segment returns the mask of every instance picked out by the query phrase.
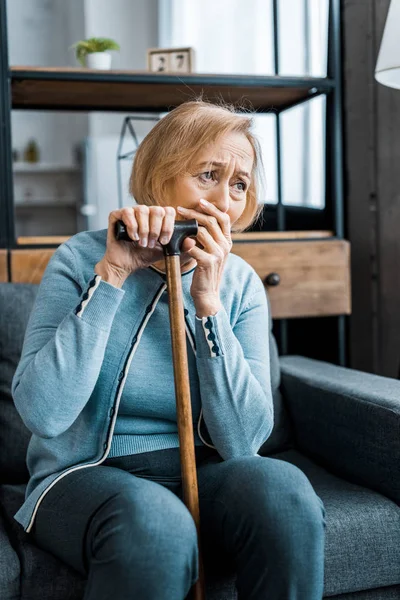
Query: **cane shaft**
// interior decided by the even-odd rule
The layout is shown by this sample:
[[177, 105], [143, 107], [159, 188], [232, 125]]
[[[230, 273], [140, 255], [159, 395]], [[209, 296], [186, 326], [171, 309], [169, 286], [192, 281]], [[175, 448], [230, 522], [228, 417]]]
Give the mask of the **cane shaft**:
[[191, 402], [185, 326], [180, 259], [179, 255], [165, 256], [169, 307], [174, 374], [177, 414], [177, 420], [180, 449], [180, 458], [182, 473], [182, 485], [184, 501], [194, 520], [197, 529], [199, 553], [199, 579], [193, 588], [194, 600], [203, 600], [205, 596], [204, 577], [200, 546], [200, 519], [197, 476]]

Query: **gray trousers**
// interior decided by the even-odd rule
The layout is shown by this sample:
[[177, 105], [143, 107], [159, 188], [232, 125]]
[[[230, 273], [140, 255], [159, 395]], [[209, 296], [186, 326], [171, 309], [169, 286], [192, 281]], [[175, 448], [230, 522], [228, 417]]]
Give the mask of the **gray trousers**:
[[[108, 459], [100, 465], [69, 473], [47, 493], [39, 507], [31, 534], [36, 544], [68, 564], [87, 578], [84, 600], [184, 600], [198, 577], [198, 549], [196, 529], [192, 518], [182, 499], [179, 448]], [[212, 555], [218, 563], [225, 554], [236, 567], [238, 598], [249, 600], [322, 600], [323, 594], [325, 514], [324, 506], [305, 474], [295, 465], [272, 457], [239, 457], [223, 461], [217, 451], [205, 447], [196, 447], [201, 527], [201, 543], [206, 567]]]

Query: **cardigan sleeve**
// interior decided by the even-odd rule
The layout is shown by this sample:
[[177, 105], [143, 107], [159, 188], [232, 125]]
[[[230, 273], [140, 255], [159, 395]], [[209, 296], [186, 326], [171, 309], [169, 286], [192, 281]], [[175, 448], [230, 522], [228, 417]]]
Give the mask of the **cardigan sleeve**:
[[213, 443], [220, 455], [225, 459], [239, 456], [256, 455], [260, 447], [273, 431], [273, 401], [271, 387], [269, 349], [269, 315], [268, 302], [263, 284], [258, 275], [254, 272], [251, 296], [242, 309], [233, 328], [223, 305], [216, 314], [200, 318], [195, 316], [196, 358], [204, 420]]
[[45, 438], [54, 437], [64, 432], [75, 420], [89, 399], [97, 381], [114, 317], [125, 293], [123, 289], [111, 285], [94, 272], [90, 281], [81, 288], [77, 275], [73, 251], [66, 242], [57, 248], [49, 262], [43, 275], [26, 329], [20, 360], [12, 381], [12, 395], [16, 408], [25, 424], [32, 433]]

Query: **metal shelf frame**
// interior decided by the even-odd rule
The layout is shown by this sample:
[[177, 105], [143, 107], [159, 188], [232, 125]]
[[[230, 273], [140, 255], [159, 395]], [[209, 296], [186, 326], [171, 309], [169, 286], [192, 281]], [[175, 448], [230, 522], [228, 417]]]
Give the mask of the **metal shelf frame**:
[[[274, 110], [276, 117], [276, 129], [278, 193], [278, 201], [276, 209], [277, 231], [284, 231], [290, 209], [282, 203], [282, 173], [280, 116], [284, 110], [322, 94], [326, 94], [326, 197], [325, 212], [329, 217], [329, 229], [333, 229], [335, 238], [344, 238], [344, 192], [342, 123], [341, 10], [340, 0], [329, 0], [328, 47], [328, 76], [324, 78], [300, 77], [279, 77], [278, 0], [273, 0], [275, 67], [275, 76], [204, 75], [196, 74], [187, 79], [190, 84], [200, 86], [229, 86], [233, 89], [247, 87], [249, 91], [256, 87], [268, 89], [275, 87], [302, 88], [305, 93], [303, 98]], [[132, 107], [92, 107], [85, 104], [46, 106], [12, 103], [12, 84], [27, 80], [68, 81], [81, 82], [133, 84], [177, 85], [178, 79], [185, 86], [185, 76], [165, 75], [161, 78], [158, 74], [122, 72], [118, 73], [70, 71], [61, 69], [50, 69], [46, 71], [17, 69], [13, 71], [9, 64], [6, 10], [6, 0], [0, 0], [0, 192], [0, 248], [18, 249], [15, 233], [11, 133], [11, 108], [43, 110], [118, 110], [126, 112], [132, 111]], [[339, 316], [338, 323], [339, 364], [346, 365], [346, 317]], [[281, 320], [279, 333], [281, 354], [285, 354], [287, 347], [287, 320]], [[156, 112], [155, 107], [135, 106], [134, 111]], [[264, 106], [256, 110], [261, 113], [268, 108]], [[44, 244], [36, 247], [54, 247], [54, 245]]]

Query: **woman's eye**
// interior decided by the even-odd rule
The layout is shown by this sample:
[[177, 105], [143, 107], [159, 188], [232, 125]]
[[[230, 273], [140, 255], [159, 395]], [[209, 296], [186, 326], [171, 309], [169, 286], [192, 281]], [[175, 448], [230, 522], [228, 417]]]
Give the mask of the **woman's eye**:
[[209, 171], [201, 173], [200, 177], [207, 181], [211, 181], [213, 178], [214, 172], [212, 171]]
[[239, 186], [239, 191], [245, 192], [247, 190], [247, 186], [245, 182], [240, 181], [235, 184], [237, 186]]

